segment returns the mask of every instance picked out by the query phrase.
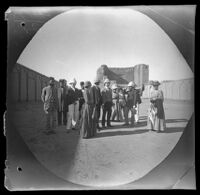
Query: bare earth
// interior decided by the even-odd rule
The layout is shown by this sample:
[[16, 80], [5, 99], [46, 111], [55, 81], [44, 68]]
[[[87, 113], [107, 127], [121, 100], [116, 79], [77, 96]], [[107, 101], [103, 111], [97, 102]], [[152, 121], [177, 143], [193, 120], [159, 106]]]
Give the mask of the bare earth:
[[143, 100], [140, 109], [140, 123], [134, 127], [122, 127], [120, 122], [112, 122], [113, 127], [109, 129], [105, 129], [98, 133], [96, 137], [89, 139], [81, 139], [77, 131], [71, 131], [68, 135], [64, 126], [58, 127], [55, 134], [47, 135], [43, 133], [45, 123], [45, 119], [43, 109], [43, 105], [40, 103], [29, 104], [23, 103], [16, 105], [14, 109], [14, 120], [17, 128], [30, 149], [39, 161], [52, 172], [58, 176], [72, 182], [88, 186], [107, 187], [123, 184], [139, 179], [145, 175], [165, 159], [177, 143], [180, 138], [185, 127], [193, 112], [193, 103], [177, 101], [165, 101], [164, 105], [167, 125], [167, 130], [162, 133], [149, 132], [146, 127], [148, 100]]

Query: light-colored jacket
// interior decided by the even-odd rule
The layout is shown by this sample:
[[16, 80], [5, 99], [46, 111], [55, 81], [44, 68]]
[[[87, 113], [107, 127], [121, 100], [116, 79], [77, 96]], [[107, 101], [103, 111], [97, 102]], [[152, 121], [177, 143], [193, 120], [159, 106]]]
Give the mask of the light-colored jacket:
[[58, 99], [57, 88], [49, 86], [45, 87], [42, 90], [41, 98], [44, 103], [44, 109], [45, 111], [52, 110], [57, 110], [58, 106]]

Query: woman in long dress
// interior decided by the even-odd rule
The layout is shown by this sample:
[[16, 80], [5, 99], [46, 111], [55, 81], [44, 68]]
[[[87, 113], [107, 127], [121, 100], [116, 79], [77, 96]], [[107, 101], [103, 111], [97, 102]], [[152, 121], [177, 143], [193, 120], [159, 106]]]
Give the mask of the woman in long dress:
[[93, 101], [93, 97], [91, 89], [91, 83], [90, 81], [86, 81], [84, 85], [84, 91], [83, 96], [85, 101], [83, 111], [82, 125], [80, 134], [82, 138], [89, 138], [93, 136], [94, 135], [93, 130], [93, 120], [92, 118], [94, 106]]
[[153, 130], [158, 132], [163, 131], [164, 131], [166, 127], [165, 120], [165, 116], [163, 104], [164, 98], [162, 90], [159, 90], [158, 87], [160, 83], [157, 81], [152, 82], [153, 88], [150, 93], [150, 106], [148, 116], [148, 128], [151, 132]]

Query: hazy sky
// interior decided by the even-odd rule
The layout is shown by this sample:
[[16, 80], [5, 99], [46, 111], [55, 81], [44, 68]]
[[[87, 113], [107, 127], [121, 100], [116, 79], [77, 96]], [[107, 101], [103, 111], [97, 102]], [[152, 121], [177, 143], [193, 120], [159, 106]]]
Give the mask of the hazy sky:
[[75, 77], [78, 82], [88, 80], [93, 81], [96, 75], [96, 70], [101, 64], [106, 64], [110, 67], [129, 67], [140, 63], [149, 65], [149, 76], [150, 80], [173, 80], [193, 77], [193, 74], [187, 63], [175, 45], [164, 31], [152, 20], [147, 16], [137, 11], [127, 8], [77, 8], [59, 15], [49, 21], [40, 29], [27, 46], [19, 58], [18, 62], [26, 66], [47, 76], [53, 76], [57, 79], [64, 78], [69, 80]]

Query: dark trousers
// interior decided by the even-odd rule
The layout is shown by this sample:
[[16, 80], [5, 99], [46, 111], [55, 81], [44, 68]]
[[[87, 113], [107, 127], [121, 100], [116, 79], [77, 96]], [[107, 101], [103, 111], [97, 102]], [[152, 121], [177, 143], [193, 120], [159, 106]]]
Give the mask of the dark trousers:
[[96, 108], [97, 117], [96, 118], [97, 127], [99, 127], [99, 120], [100, 116], [101, 106], [99, 105], [97, 105]]
[[67, 111], [58, 111], [57, 114], [58, 125], [63, 125], [61, 124], [66, 125], [67, 123]]
[[112, 110], [112, 102], [106, 102], [103, 107], [102, 123], [102, 126], [105, 126], [105, 117], [107, 113], [107, 126], [110, 125], [110, 121]]

